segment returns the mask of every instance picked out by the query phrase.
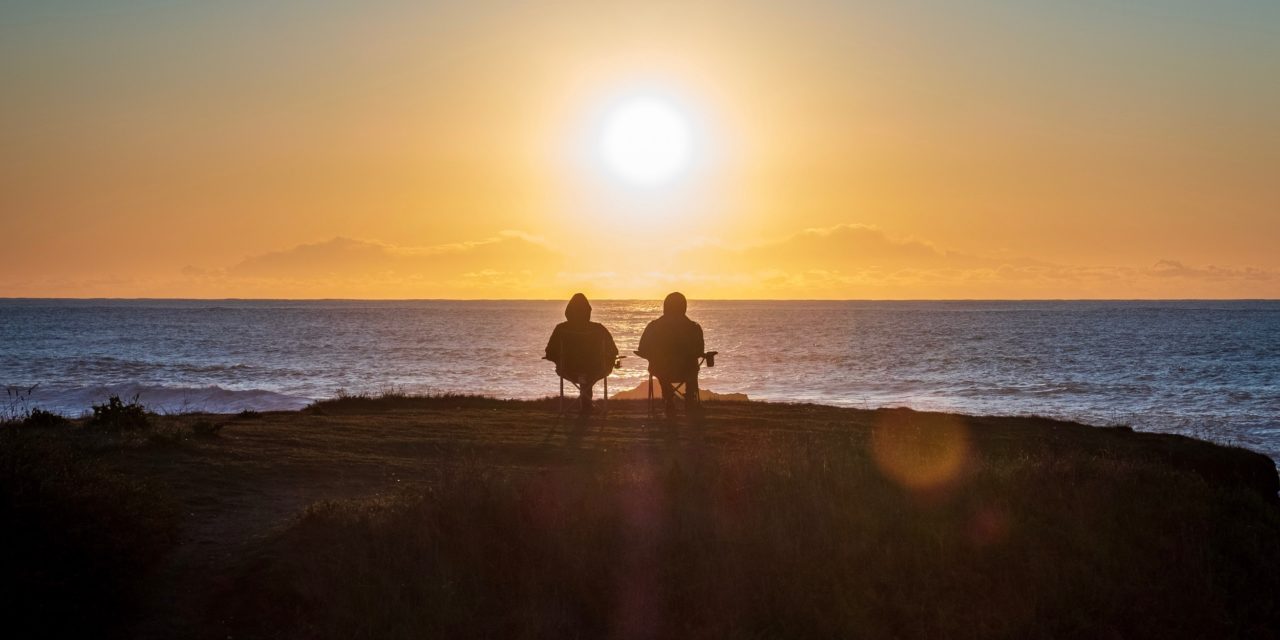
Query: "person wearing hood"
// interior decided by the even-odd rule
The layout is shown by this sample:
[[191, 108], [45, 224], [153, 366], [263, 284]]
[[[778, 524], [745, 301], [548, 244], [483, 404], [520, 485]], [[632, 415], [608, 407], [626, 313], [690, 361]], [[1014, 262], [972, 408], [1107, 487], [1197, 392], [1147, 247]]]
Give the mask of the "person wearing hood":
[[687, 317], [687, 301], [684, 295], [674, 291], [665, 298], [663, 306], [663, 315], [649, 323], [642, 334], [636, 354], [648, 361], [649, 372], [658, 378], [668, 417], [673, 417], [675, 410], [674, 384], [685, 383], [686, 412], [695, 416], [700, 407], [698, 381], [699, 361], [705, 350], [703, 331], [700, 325]]
[[566, 321], [556, 325], [547, 344], [545, 359], [555, 362], [557, 374], [578, 386], [580, 391], [581, 415], [589, 415], [592, 411], [592, 394], [594, 384], [610, 373], [619, 352], [610, 332], [601, 324], [590, 320], [592, 308], [584, 294], [578, 292], [572, 296], [565, 309]]

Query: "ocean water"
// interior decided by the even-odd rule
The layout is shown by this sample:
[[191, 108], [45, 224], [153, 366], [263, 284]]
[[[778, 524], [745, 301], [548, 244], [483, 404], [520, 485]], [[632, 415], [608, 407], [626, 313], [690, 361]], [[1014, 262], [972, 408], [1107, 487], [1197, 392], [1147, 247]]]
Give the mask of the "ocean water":
[[[704, 326], [708, 348], [720, 351], [716, 368], [703, 370], [703, 386], [717, 392], [739, 392], [761, 400], [816, 402], [857, 407], [901, 406], [982, 414], [1034, 414], [1186, 434], [1250, 447], [1280, 459], [1280, 301], [819, 302], [694, 301], [689, 314]], [[28, 404], [77, 416], [110, 394], [139, 395], [143, 403], [165, 411], [297, 408], [343, 391], [467, 392], [528, 399], [554, 394], [559, 386], [549, 363], [539, 359], [552, 326], [562, 319], [563, 301], [206, 301], [0, 300], [0, 384], [18, 389], [37, 385]], [[625, 354], [634, 349], [645, 323], [659, 314], [659, 301], [595, 301], [593, 319], [605, 323]], [[644, 379], [643, 361], [632, 356], [611, 380], [611, 391], [635, 387]]]

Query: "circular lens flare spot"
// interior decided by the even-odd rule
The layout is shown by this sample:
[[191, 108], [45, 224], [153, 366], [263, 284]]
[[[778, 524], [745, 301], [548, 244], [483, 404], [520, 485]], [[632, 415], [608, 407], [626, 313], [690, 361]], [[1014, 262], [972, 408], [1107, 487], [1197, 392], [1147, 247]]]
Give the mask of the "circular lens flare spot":
[[640, 185], [655, 185], [670, 181], [678, 175], [688, 166], [691, 153], [691, 132], [686, 118], [674, 107], [657, 99], [635, 99], [620, 106], [607, 117], [601, 134], [599, 151], [609, 169], [628, 182]]
[[875, 462], [886, 476], [909, 489], [921, 491], [940, 488], [956, 479], [969, 455], [968, 431], [963, 423], [949, 416], [925, 415], [902, 412], [892, 412], [875, 425], [872, 434], [872, 451]]

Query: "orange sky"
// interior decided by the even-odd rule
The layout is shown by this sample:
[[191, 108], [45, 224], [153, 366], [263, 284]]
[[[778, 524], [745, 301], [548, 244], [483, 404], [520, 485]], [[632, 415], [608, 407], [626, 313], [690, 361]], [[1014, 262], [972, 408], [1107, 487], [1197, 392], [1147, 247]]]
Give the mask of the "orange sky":
[[[1280, 4], [1252, 0], [1058, 3], [713, 3], [464, 3], [423, 7], [411, 2], [201, 2], [140, 0], [111, 3], [21, 1], [0, 6], [0, 223], [0, 296], [215, 297], [563, 297], [580, 289], [595, 297], [657, 297], [675, 287], [700, 298], [1012, 298], [1280, 297], [1280, 33]], [[611, 105], [631, 95], [658, 95], [675, 105], [693, 130], [695, 163], [671, 184], [642, 190], [618, 183], [588, 152]]]

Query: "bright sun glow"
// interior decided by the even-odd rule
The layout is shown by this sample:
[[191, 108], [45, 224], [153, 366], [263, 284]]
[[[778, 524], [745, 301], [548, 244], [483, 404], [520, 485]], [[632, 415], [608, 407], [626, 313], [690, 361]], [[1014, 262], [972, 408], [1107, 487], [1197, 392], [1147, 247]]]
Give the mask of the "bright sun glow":
[[621, 105], [608, 116], [604, 124], [599, 149], [602, 157], [609, 169], [625, 180], [634, 184], [648, 186], [666, 183], [678, 176], [688, 166], [691, 153], [691, 136], [687, 119], [676, 109], [662, 101], [647, 98], [631, 100]]

